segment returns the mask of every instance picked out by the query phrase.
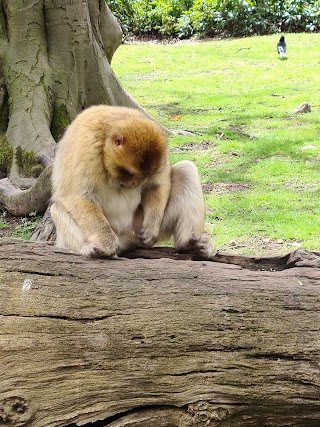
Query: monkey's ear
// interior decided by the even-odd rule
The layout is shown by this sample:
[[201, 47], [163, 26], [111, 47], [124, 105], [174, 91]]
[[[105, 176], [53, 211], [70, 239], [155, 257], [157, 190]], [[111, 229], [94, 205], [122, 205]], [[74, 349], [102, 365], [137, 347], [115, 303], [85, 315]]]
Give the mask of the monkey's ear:
[[124, 138], [122, 134], [115, 134], [117, 135], [113, 135], [112, 140], [113, 144], [117, 146], [121, 146], [123, 144]]

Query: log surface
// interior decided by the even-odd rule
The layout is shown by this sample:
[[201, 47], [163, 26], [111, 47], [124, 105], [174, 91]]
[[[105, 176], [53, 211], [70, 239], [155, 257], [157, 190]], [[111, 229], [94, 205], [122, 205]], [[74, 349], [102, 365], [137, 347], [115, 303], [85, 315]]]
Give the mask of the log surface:
[[[301, 259], [293, 263], [289, 256], [277, 259], [285, 269], [271, 268], [267, 271], [253, 271], [237, 265], [203, 261], [164, 259], [147, 259], [89, 260], [56, 248], [49, 244], [2, 238], [0, 242], [0, 426], [51, 427], [85, 425], [92, 427], [203, 427], [207, 426], [236, 427], [291, 426], [320, 427], [320, 269], [316, 267], [287, 267], [301, 263]], [[318, 254], [309, 254], [314, 266]]]

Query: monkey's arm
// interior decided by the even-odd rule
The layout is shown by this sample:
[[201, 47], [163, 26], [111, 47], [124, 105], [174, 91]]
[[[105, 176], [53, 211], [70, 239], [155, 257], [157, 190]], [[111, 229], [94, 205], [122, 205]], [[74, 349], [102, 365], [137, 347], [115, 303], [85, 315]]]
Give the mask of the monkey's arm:
[[167, 180], [161, 184], [155, 183], [148, 186], [143, 193], [141, 202], [143, 210], [144, 217], [141, 229], [137, 236], [145, 246], [152, 246], [157, 241], [159, 234], [161, 223], [163, 219], [164, 213], [168, 200], [170, 192], [170, 180]]
[[114, 232], [99, 206], [93, 201], [77, 196], [67, 197], [54, 199], [54, 203], [51, 209], [51, 214], [58, 210], [55, 216], [55, 220], [57, 231], [57, 239], [66, 240], [63, 236], [59, 236], [59, 233], [65, 233], [66, 227], [60, 226], [62, 221], [68, 222], [71, 217], [76, 226], [76, 232], [79, 233], [79, 241], [81, 241], [81, 234], [83, 242], [82, 246], [78, 248], [79, 252], [87, 256], [93, 257], [100, 256], [111, 257], [117, 254], [119, 246], [118, 238]]

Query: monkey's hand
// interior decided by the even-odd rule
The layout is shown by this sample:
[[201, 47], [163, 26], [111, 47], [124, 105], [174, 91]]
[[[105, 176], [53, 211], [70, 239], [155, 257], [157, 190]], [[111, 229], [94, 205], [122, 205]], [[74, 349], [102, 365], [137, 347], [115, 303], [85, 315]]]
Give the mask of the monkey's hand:
[[209, 237], [204, 234], [197, 234], [193, 233], [189, 241], [190, 248], [195, 250], [198, 255], [204, 258], [210, 259], [211, 258], [215, 255], [217, 251], [214, 248], [212, 241]]
[[108, 239], [104, 239], [105, 241], [94, 238], [89, 239], [89, 241], [82, 246], [81, 250], [81, 254], [87, 257], [92, 258], [116, 258], [119, 251], [119, 238], [115, 235], [113, 236], [108, 236]]
[[139, 231], [138, 230], [137, 236], [143, 246], [150, 247], [158, 240], [159, 232], [159, 228], [157, 227], [146, 227], [142, 226]]

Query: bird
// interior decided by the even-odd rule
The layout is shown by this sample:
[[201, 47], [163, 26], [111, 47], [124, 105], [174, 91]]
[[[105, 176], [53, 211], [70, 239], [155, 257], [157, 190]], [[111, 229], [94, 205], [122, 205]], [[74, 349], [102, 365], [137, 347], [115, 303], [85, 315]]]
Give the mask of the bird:
[[277, 44], [277, 51], [281, 59], [285, 58], [286, 54], [286, 46], [285, 37], [283, 36], [281, 36], [280, 39]]

